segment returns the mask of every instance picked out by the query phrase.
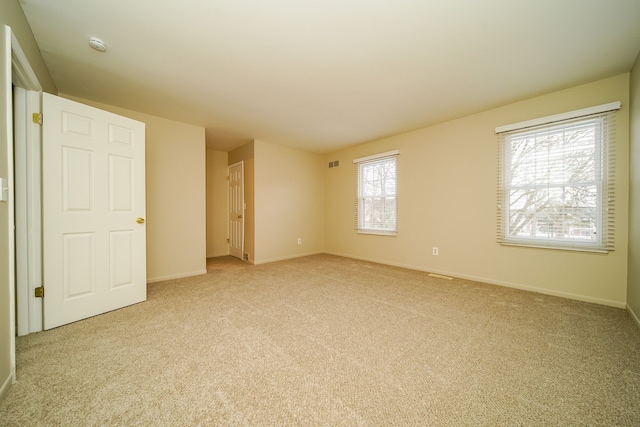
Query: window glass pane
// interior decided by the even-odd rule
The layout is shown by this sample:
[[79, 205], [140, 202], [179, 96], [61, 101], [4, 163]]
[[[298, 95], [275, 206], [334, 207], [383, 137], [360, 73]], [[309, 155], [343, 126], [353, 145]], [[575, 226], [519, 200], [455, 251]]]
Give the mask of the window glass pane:
[[363, 220], [363, 228], [372, 229], [395, 229], [395, 213], [396, 211], [395, 198], [389, 197], [374, 197], [372, 198], [363, 198], [364, 215]]
[[507, 207], [505, 237], [514, 239], [556, 241], [597, 242], [601, 207], [599, 192], [602, 187], [602, 163], [601, 118], [590, 118], [544, 128], [513, 133], [505, 139], [505, 201]]
[[597, 187], [594, 185], [576, 186], [557, 187], [535, 190], [511, 190], [509, 197], [509, 235], [513, 237], [528, 238], [596, 241], [596, 231], [598, 206], [597, 199]]
[[365, 163], [359, 164], [359, 201], [358, 228], [369, 230], [392, 231], [396, 231], [396, 159], [393, 157]]

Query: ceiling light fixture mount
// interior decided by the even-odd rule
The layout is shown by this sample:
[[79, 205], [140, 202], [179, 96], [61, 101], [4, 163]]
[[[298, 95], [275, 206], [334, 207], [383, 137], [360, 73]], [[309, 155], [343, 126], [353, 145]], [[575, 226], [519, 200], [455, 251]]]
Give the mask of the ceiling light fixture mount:
[[89, 40], [89, 46], [95, 50], [99, 52], [105, 52], [107, 48], [106, 47], [105, 43], [101, 40], [97, 38], [93, 37], [92, 36]]

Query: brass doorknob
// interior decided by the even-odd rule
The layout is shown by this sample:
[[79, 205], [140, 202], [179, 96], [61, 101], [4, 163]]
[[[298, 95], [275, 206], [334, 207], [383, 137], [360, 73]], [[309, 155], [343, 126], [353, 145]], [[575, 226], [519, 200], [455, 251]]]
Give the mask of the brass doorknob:
[[137, 218], [136, 222], [139, 224], [142, 224], [146, 221], [142, 218]]

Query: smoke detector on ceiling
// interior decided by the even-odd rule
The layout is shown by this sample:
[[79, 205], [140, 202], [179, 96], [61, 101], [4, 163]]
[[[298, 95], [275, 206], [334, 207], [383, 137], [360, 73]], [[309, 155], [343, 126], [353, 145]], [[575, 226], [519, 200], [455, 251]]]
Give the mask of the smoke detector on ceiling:
[[105, 43], [101, 40], [97, 38], [93, 37], [92, 36], [89, 40], [89, 46], [95, 50], [100, 52], [104, 52], [106, 51], [106, 47]]

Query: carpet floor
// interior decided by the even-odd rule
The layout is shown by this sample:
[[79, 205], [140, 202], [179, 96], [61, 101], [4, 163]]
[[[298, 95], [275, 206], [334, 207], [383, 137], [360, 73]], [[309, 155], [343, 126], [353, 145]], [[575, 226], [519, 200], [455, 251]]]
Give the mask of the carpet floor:
[[252, 267], [229, 257], [209, 260], [207, 275], [149, 284], [148, 301], [65, 326], [17, 339], [17, 382], [0, 405], [1, 426], [209, 426], [466, 426], [640, 426], [640, 329], [624, 310], [464, 280], [429, 277], [426, 273], [327, 255], [318, 255]]

